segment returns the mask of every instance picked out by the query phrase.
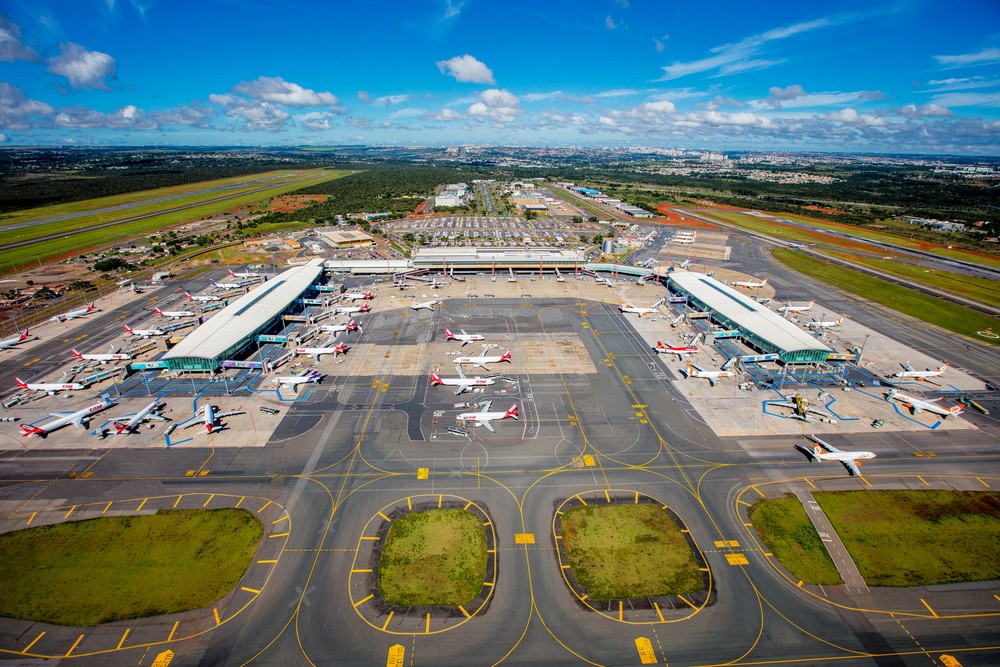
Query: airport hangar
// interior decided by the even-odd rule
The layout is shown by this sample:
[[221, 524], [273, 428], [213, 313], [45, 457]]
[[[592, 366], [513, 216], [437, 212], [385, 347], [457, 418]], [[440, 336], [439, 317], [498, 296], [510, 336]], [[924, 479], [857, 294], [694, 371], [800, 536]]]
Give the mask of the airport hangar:
[[239, 298], [197, 328], [161, 357], [162, 367], [175, 371], [213, 371], [220, 366], [222, 361], [237, 355], [254, 342], [255, 336], [277, 323], [284, 314], [312, 291], [324, 270], [322, 259], [316, 258], [303, 265], [288, 269]]

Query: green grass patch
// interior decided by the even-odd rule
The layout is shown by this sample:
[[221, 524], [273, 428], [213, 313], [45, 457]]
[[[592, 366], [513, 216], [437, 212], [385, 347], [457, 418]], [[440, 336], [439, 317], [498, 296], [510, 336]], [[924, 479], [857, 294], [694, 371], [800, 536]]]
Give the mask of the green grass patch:
[[0, 616], [72, 626], [82, 626], [204, 608], [223, 597], [237, 584], [251, 562], [263, 532], [262, 524], [250, 513], [240, 509], [211, 510], [162, 510], [154, 515], [102, 518], [37, 527], [0, 535], [0, 579]]
[[393, 521], [381, 553], [378, 571], [381, 596], [389, 603], [397, 606], [462, 605], [470, 603], [482, 589], [486, 572], [487, 557], [485, 530], [478, 516], [466, 510], [452, 509], [413, 512]]
[[772, 251], [774, 257], [790, 268], [851, 293], [901, 312], [923, 321], [975, 339], [997, 345], [1000, 341], [981, 337], [976, 332], [996, 326], [996, 319], [968, 308], [843, 267], [818, 261], [813, 257], [787, 249], [777, 248]]
[[868, 584], [880, 586], [917, 586], [1000, 579], [1000, 493], [991, 492], [922, 490], [815, 492], [813, 496], [827, 515]]
[[782, 498], [758, 500], [749, 510], [749, 515], [755, 529], [767, 548], [792, 576], [810, 584], [834, 585], [842, 582], [838, 572], [800, 501], [794, 495]]
[[670, 515], [658, 505], [649, 504], [584, 506], [572, 509], [562, 515], [562, 536], [567, 558], [578, 583], [585, 588], [592, 599], [614, 599], [684, 594], [700, 591], [703, 587], [702, 575], [686, 538]]

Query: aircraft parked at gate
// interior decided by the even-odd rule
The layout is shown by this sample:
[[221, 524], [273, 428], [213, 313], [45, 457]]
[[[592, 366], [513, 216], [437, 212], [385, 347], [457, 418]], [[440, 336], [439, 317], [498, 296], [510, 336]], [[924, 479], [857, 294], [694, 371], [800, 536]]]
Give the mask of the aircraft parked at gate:
[[165, 335], [166, 331], [157, 328], [149, 329], [132, 329], [127, 325], [123, 325], [125, 332], [131, 335], [138, 335], [145, 339], [151, 336], [158, 336]]
[[743, 287], [751, 289], [758, 289], [762, 288], [767, 285], [768, 280], [766, 277], [762, 282], [748, 281], [735, 281], [731, 284], [735, 287]]
[[841, 463], [847, 470], [850, 476], [861, 476], [860, 461], [876, 458], [876, 454], [866, 451], [843, 451], [827, 443], [812, 435], [805, 435], [804, 437], [816, 444], [813, 449], [800, 445], [794, 445], [801, 452], [812, 462], [836, 461]]
[[226, 290], [235, 289], [239, 289], [249, 284], [249, 281], [242, 281], [235, 283], [218, 283], [213, 280], [209, 280], [213, 287], [220, 289]]
[[832, 421], [836, 417], [829, 412], [810, 406], [808, 401], [801, 394], [796, 393], [793, 399], [782, 401], [766, 401], [767, 405], [786, 408], [793, 410], [792, 417], [807, 422], [811, 422], [815, 420], [809, 414], [815, 414]]
[[60, 391], [82, 390], [86, 388], [82, 383], [73, 382], [69, 384], [65, 382], [70, 373], [64, 373], [61, 379], [60, 383], [27, 383], [15, 377], [15, 379], [19, 388], [37, 391], [44, 391], [49, 395], [53, 395]]
[[73, 424], [78, 429], [85, 426], [91, 416], [113, 405], [108, 395], [104, 393], [101, 402], [75, 412], [67, 412], [50, 415], [58, 418], [40, 426], [21, 425], [22, 436], [38, 436], [44, 438], [49, 433], [69, 424]]
[[154, 312], [161, 316], [176, 319], [184, 317], [192, 317], [197, 316], [195, 312], [183, 310], [173, 311], [161, 311], [158, 307], [154, 307]]
[[840, 318], [834, 321], [823, 321], [815, 319], [811, 322], [805, 324], [806, 328], [826, 329], [841, 326], [847, 315], [842, 315]]
[[340, 342], [336, 346], [332, 347], [327, 346], [323, 347], [299, 347], [294, 349], [294, 354], [299, 355], [303, 354], [311, 356], [318, 362], [323, 354], [333, 354], [336, 356], [342, 353], [346, 354], [348, 350], [344, 342]]
[[807, 311], [815, 304], [815, 301], [811, 301], [805, 305], [794, 306], [789, 302], [784, 306], [777, 309], [777, 312], [781, 313], [786, 316], [790, 313], [795, 313]]
[[361, 324], [360, 322], [356, 323], [354, 319], [352, 319], [345, 324], [323, 325], [319, 327], [320, 331], [325, 333], [336, 334], [343, 332], [357, 331], [362, 332]]
[[462, 343], [461, 347], [463, 347], [470, 342], [481, 341], [485, 340], [485, 336], [478, 334], [467, 334], [463, 328], [460, 334], [452, 334], [448, 328], [445, 328], [445, 341], [459, 341]]
[[665, 297], [650, 307], [637, 307], [623, 301], [620, 307], [620, 312], [627, 313], [633, 313], [638, 314], [640, 318], [645, 314], [651, 314], [658, 313], [659, 306], [663, 304], [665, 300]]
[[291, 387], [293, 392], [297, 393], [299, 386], [306, 383], [317, 383], [321, 380], [322, 376], [316, 369], [309, 371], [303, 371], [301, 374], [293, 376], [278, 376], [273, 379], [274, 384], [279, 386]]
[[346, 300], [351, 300], [351, 301], [360, 299], [369, 300], [374, 298], [373, 294], [370, 290], [364, 293], [357, 292], [351, 293], [346, 293], [342, 295], [342, 298]]
[[100, 309], [96, 309], [95, 302], [91, 301], [85, 308], [71, 311], [62, 314], [56, 315], [49, 319], [52, 321], [61, 322], [71, 320], [85, 316], [90, 313]]
[[213, 295], [198, 295], [192, 296], [186, 291], [184, 291], [184, 295], [186, 299], [198, 302], [210, 302], [219, 301], [220, 297]]
[[687, 362], [687, 378], [704, 378], [709, 380], [711, 387], [715, 385], [717, 379], [724, 378], [735, 377], [735, 373], [728, 370], [706, 371], [699, 367]]
[[923, 371], [916, 371], [908, 362], [900, 365], [905, 369], [892, 375], [892, 377], [897, 378], [913, 378], [919, 380], [923, 380], [927, 378], [941, 376], [951, 363], [946, 363], [936, 370], [932, 370], [928, 369]]
[[472, 422], [484, 426], [491, 432], [496, 432], [490, 422], [494, 420], [502, 420], [510, 418], [515, 420], [519, 419], [517, 404], [512, 405], [511, 408], [504, 412], [489, 412], [493, 401], [485, 401], [481, 406], [479, 411], [459, 414], [455, 421], [468, 422]]
[[433, 311], [433, 306], [440, 302], [436, 300], [431, 300], [426, 302], [418, 303], [413, 303], [408, 306], [412, 309], [417, 310], [425, 309]]
[[406, 283], [401, 279], [394, 283], [394, 287], [401, 290], [412, 289], [414, 288], [414, 286]]
[[696, 353], [700, 350], [698, 347], [690, 345], [686, 346], [673, 346], [665, 345], [663, 342], [659, 341], [654, 349], [659, 353], [676, 354], [679, 360], [680, 359], [687, 355]]
[[962, 414], [963, 410], [961, 405], [947, 408], [937, 404], [941, 397], [929, 400], [920, 399], [906, 395], [894, 389], [887, 395], [886, 400], [896, 400], [902, 403], [910, 409], [912, 413], [917, 414], [926, 411], [940, 415], [945, 418]]
[[458, 387], [454, 393], [458, 395], [466, 391], [471, 387], [483, 387], [492, 385], [496, 382], [491, 378], [485, 378], [478, 376], [470, 378], [464, 375], [460, 365], [455, 365], [460, 378], [442, 378], [436, 372], [432, 371], [430, 375], [430, 385], [435, 386], [441, 385]]
[[[199, 412], [201, 416], [201, 422], [206, 428], [207, 433], [211, 434], [217, 429], [225, 428], [223, 424], [219, 421], [226, 417], [244, 413], [240, 411], [217, 412], [215, 407], [210, 404], [206, 404]], [[187, 428], [197, 425], [197, 421], [184, 427]]]
[[365, 302], [361, 306], [357, 306], [352, 303], [348, 305], [336, 307], [334, 311], [338, 314], [354, 315], [355, 313], [370, 312], [371, 309], [369, 303]]
[[30, 335], [29, 331], [27, 328], [23, 330], [16, 336], [6, 339], [0, 341], [0, 350], [10, 349], [19, 344], [36, 337]]
[[108, 353], [101, 354], [99, 353], [79, 353], [75, 348], [71, 348], [72, 355], [78, 360], [97, 361], [103, 364], [112, 361], [127, 361], [132, 359], [131, 355], [127, 353], [117, 353], [113, 344], [111, 345]]
[[485, 364], [494, 363], [506, 362], [511, 363], [511, 354], [510, 350], [499, 356], [486, 356], [486, 352], [487, 348], [484, 348], [481, 355], [472, 357], [457, 357], [453, 360], [456, 365], [469, 363], [477, 365], [488, 371], [489, 369]]
[[247, 279], [248, 278], [256, 278], [260, 277], [260, 273], [250, 272], [234, 272], [230, 269], [227, 269], [228, 273], [231, 277]]
[[153, 419], [161, 421], [170, 421], [166, 418], [156, 413], [162, 407], [158, 401], [153, 401], [138, 412], [120, 417], [113, 422], [116, 430], [116, 435], [120, 435], [124, 433], [133, 433], [138, 432], [140, 425], [148, 419]]

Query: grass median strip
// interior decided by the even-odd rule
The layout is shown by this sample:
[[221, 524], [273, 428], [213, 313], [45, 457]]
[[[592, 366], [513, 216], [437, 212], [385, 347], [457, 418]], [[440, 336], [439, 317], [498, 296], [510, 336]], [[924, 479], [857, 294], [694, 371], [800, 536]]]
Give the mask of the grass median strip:
[[790, 574], [806, 583], [830, 585], [842, 582], [838, 572], [800, 501], [795, 497], [790, 495], [783, 498], [758, 500], [749, 510], [749, 515], [754, 527], [768, 549]]
[[72, 626], [88, 626], [109, 622], [186, 611], [205, 607], [225, 596], [238, 582], [251, 562], [264, 528], [250, 512], [238, 509], [210, 510], [162, 510], [155, 515], [110, 517], [38, 527], [0, 535], [0, 571], [4, 585], [0, 587], [0, 616]]

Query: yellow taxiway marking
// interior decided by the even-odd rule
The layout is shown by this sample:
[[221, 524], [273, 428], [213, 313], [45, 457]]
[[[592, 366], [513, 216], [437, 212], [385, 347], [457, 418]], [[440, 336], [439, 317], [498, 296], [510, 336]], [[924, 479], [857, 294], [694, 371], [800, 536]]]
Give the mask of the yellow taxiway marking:
[[64, 519], [68, 519], [70, 515], [74, 512], [77, 507], [78, 506], [72, 506], [67, 512], [64, 516]]
[[23, 649], [21, 653], [24, 654], [28, 653], [33, 646], [46, 634], [46, 631], [42, 631], [38, 636]]
[[869, 486], [869, 488], [874, 488], [870, 482], [862, 476], [859, 476], [859, 479]]
[[424, 480], [428, 479], [429, 475], [429, 468], [418, 468], [417, 475], [417, 480]]
[[361, 600], [357, 601], [359, 602], [354, 603], [354, 607], [357, 607], [366, 602], [374, 597], [374, 594], [369, 594], [369, 595]]
[[183, 496], [183, 494], [180, 495], [179, 494], [173, 506], [173, 509], [176, 509], [180, 502]]
[[623, 621], [623, 602], [621, 599], [619, 602], [618, 619], [620, 622]]
[[937, 614], [931, 607], [924, 599], [920, 599], [920, 600], [923, 604], [931, 613], [936, 619], [938, 616]]
[[275, 525], [279, 523], [288, 519], [289, 519], [289, 515], [286, 513], [284, 515], [273, 521], [272, 520], [272, 525]]
[[470, 618], [471, 616], [465, 609], [462, 605], [458, 605], [460, 611], [464, 614], [466, 618]]
[[610, 503], [610, 498], [609, 493], [607, 489], [605, 489], [604, 492], [604, 494], [606, 498], [606, 502]]
[[359, 539], [363, 540], [378, 541], [380, 537], [374, 536], [363, 536]]
[[811, 481], [808, 477], [805, 478], [805, 480], [813, 489], [817, 488]]
[[584, 501], [582, 497], [578, 495], [574, 496], [574, 497], [578, 499], [582, 504], [586, 506], [587, 505], [586, 501]]
[[216, 624], [216, 625], [220, 625], [221, 623], [220, 617], [217, 608], [213, 608], [213, 613]]
[[261, 591], [259, 590], [246, 587], [241, 587], [241, 590], [247, 592], [251, 593], [255, 595], [259, 595]]
[[126, 629], [117, 646], [115, 650], [120, 650], [124, 644], [131, 631], [131, 628]]
[[369, 568], [367, 569], [352, 569], [351, 572], [352, 574], [357, 573], [371, 573], [373, 569]]
[[214, 499], [215, 495], [214, 493], [207, 498], [203, 505], [203, 507], [207, 507], [212, 500]]
[[386, 521], [390, 521], [389, 517], [380, 511], [377, 513]]
[[438, 504], [438, 508], [439, 510], [442, 506], [443, 500], [443, 495], [439, 495]]
[[81, 634], [76, 640], [70, 648], [65, 655], [65, 657], [69, 657], [73, 650], [75, 650], [80, 643], [81, 643], [85, 636], [84, 634]]
[[471, 501], [470, 500], [464, 508], [465, 510], [469, 510], [467, 509], [474, 503]]
[[731, 553], [725, 555], [728, 563], [735, 566], [740, 565], [748, 565], [748, 561], [745, 555], [741, 553]]
[[922, 477], [918, 475], [917, 478], [919, 480], [927, 486], [929, 486], [929, 485]]
[[655, 609], [660, 620], [660, 622], [665, 622], [662, 612], [659, 606], [656, 602], [653, 602], [654, 608]]
[[755, 485], [751, 487], [754, 490], [762, 497], [764, 497], [765, 494]]
[[724, 548], [728, 547], [737, 548], [740, 546], [739, 542], [736, 540], [715, 540], [714, 544], [716, 548]]
[[568, 564], [563, 564], [562, 566], [561, 564], [561, 569], [569, 569], [572, 567]]
[[802, 587], [804, 583], [805, 582], [801, 580], [797, 583], [797, 587]]
[[980, 478], [978, 477], [974, 478], [986, 487], [986, 488], [990, 488], [988, 484]]
[[156, 658], [150, 667], [168, 667], [173, 658], [175, 654], [172, 650], [167, 650], [157, 655]]
[[683, 596], [681, 595], [676, 596], [678, 597], [689, 606], [693, 609], [697, 609], [696, 605], [692, 602]]
[[277, 559], [267, 559], [265, 560], [261, 560], [255, 561], [259, 564], [272, 564], [278, 562]]
[[395, 644], [389, 649], [387, 657], [386, 667], [403, 667], [405, 660], [405, 647], [399, 644]]
[[640, 492], [636, 491], [634, 497], [634, 504], [639, 504], [639, 493]]
[[495, 586], [495, 582], [484, 582], [484, 586], [493, 587]]
[[535, 535], [532, 533], [516, 533], [515, 536], [515, 543], [528, 545], [529, 544], [535, 544]]
[[170, 632], [166, 641], [168, 641], [168, 642], [172, 640], [177, 629], [179, 625], [180, 621], [176, 621], [173, 626]]
[[236, 502], [235, 508], [239, 508], [245, 499], [245, 496], [241, 496], [237, 503]]
[[587, 467], [591, 467], [595, 466], [595, 458], [591, 455], [588, 454], [583, 456], [584, 466]]
[[407, 497], [407, 504], [408, 510], [412, 510], [412, 506], [411, 497]]
[[145, 498], [140, 504], [135, 511], [137, 512], [141, 511], [148, 500], [148, 498]]
[[272, 538], [276, 538], [285, 537], [289, 535], [289, 531], [284, 533], [272, 534], [267, 537]]
[[27, 526], [30, 525], [37, 514], [37, 512], [32, 512], [32, 513], [27, 520], [25, 525]]
[[195, 470], [188, 470], [184, 473], [186, 477], [194, 477], [197, 471]]
[[658, 662], [655, 652], [649, 639], [645, 637], [639, 637], [635, 639], [636, 648], [642, 664], [657, 664]]
[[260, 513], [265, 509], [270, 506], [273, 502], [274, 501], [268, 500], [261, 508], [257, 510], [257, 513]]
[[430, 627], [431, 615], [432, 614], [428, 613], [426, 615], [425, 634], [429, 634], [430, 632]]
[[957, 659], [950, 655], [946, 654], [939, 655], [939, 659], [945, 667], [962, 667], [961, 663]]
[[382, 627], [382, 630], [385, 631], [391, 621], [392, 618], [394, 614], [393, 610], [392, 612], [391, 610], [385, 622]]

